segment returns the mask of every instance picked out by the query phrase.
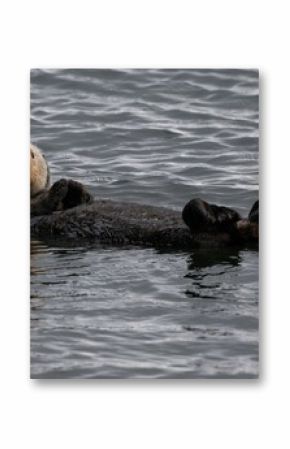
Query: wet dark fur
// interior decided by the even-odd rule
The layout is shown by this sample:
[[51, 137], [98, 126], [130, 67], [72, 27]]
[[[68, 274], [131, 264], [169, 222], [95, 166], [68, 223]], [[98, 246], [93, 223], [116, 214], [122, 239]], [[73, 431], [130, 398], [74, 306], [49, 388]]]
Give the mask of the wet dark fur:
[[191, 200], [184, 208], [182, 213], [161, 207], [155, 207], [131, 203], [115, 202], [108, 200], [93, 200], [90, 194], [83, 185], [75, 181], [62, 179], [58, 181], [47, 191], [39, 195], [31, 201], [31, 236], [43, 238], [90, 239], [103, 244], [122, 245], [136, 245], [146, 247], [166, 247], [178, 249], [189, 249], [200, 246], [240, 245], [252, 240], [249, 232], [239, 233], [235, 224], [241, 219], [238, 213], [231, 209], [209, 204], [199, 199]]
[[182, 212], [182, 217], [184, 221], [193, 233], [200, 232], [204, 229], [206, 229], [210, 232], [229, 232], [233, 231], [236, 222], [241, 219], [240, 215], [232, 209], [226, 207], [210, 204], [200, 199], [193, 199], [187, 203]]
[[92, 198], [91, 194], [87, 191], [83, 185], [78, 182], [71, 180], [62, 179], [54, 183], [51, 188], [40, 193], [31, 199], [31, 207], [30, 211], [32, 216], [47, 215], [52, 213], [55, 211], [63, 211], [77, 206], [81, 204], [87, 204], [91, 202]]

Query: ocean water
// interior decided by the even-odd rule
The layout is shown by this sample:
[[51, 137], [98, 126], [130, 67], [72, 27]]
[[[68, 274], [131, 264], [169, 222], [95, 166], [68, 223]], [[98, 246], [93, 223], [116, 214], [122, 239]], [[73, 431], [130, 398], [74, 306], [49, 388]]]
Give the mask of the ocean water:
[[[75, 242], [44, 242], [31, 240], [31, 378], [254, 378], [258, 376], [259, 347], [258, 342], [258, 280], [259, 256], [257, 251], [232, 249], [165, 252], [152, 249], [103, 247]], [[96, 197], [164, 206], [179, 210], [193, 197], [200, 197], [210, 202], [232, 207], [245, 216], [258, 196], [258, 153], [259, 97], [258, 72], [254, 70], [32, 70], [31, 75], [31, 141], [43, 149], [50, 167], [52, 182], [62, 177], [69, 177], [84, 183]]]

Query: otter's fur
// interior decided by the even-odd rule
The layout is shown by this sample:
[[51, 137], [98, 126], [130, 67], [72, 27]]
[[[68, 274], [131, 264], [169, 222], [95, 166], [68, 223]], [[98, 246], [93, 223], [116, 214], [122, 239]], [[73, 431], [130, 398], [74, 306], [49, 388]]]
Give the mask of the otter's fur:
[[72, 240], [89, 239], [101, 244], [118, 245], [133, 245], [147, 247], [168, 247], [178, 249], [189, 249], [193, 247], [193, 238], [189, 230], [182, 221], [180, 212], [174, 211], [161, 207], [156, 207], [131, 203], [116, 202], [108, 200], [95, 200], [91, 204], [83, 205], [60, 212], [31, 218], [31, 232], [33, 236], [40, 238], [59, 238]]
[[[241, 245], [257, 242], [257, 226], [246, 219], [242, 220], [236, 212], [230, 209], [209, 204], [199, 199], [191, 200], [185, 207], [183, 213], [162, 207], [157, 207], [132, 203], [117, 202], [101, 199], [93, 201], [90, 195], [82, 185], [74, 181], [63, 179], [55, 183], [48, 192], [46, 199], [39, 204], [37, 213], [31, 220], [31, 234], [35, 237], [46, 239], [51, 238], [58, 238], [71, 240], [88, 239], [101, 244], [118, 245], [131, 245], [189, 250], [193, 248], [202, 246], [211, 247]], [[39, 213], [42, 206], [44, 213]], [[255, 226], [254, 233], [251, 226]], [[242, 224], [242, 228], [240, 232], [240, 224]]]
[[238, 245], [258, 242], [258, 221], [259, 211], [258, 202], [255, 203], [247, 219], [242, 219], [238, 213], [232, 209], [207, 203], [200, 199], [193, 199], [186, 204], [182, 213], [161, 207], [156, 207], [130, 203], [121, 203], [108, 200], [93, 200], [91, 195], [81, 183], [71, 180], [62, 179], [56, 182], [49, 188], [49, 173], [46, 161], [37, 147], [31, 144], [31, 234], [36, 237], [44, 238], [89, 239], [102, 244], [121, 245], [135, 245], [147, 247], [156, 247], [180, 249], [189, 249], [200, 246], [221, 246]]
[[65, 180], [63, 179], [57, 182], [49, 189], [50, 179], [49, 169], [45, 158], [39, 148], [32, 144], [30, 144], [30, 170], [31, 214], [33, 216], [50, 214], [56, 211], [62, 211], [91, 201], [91, 196], [81, 184], [72, 180]]
[[48, 166], [46, 160], [41, 151], [36, 145], [30, 144], [30, 189], [31, 199], [45, 190], [49, 187], [50, 179], [49, 171]]
[[31, 199], [31, 216], [49, 215], [57, 211], [62, 211], [73, 208], [82, 204], [88, 204], [93, 200], [91, 195], [82, 184], [76, 181], [72, 180], [61, 179], [53, 184], [49, 190], [45, 190], [39, 194], [34, 198]]

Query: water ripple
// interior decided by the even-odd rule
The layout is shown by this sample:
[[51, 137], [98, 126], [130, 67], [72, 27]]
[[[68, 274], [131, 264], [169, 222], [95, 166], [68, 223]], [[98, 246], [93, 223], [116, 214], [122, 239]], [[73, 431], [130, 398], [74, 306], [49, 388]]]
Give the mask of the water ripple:
[[[140, 378], [257, 377], [258, 368], [258, 254], [250, 251], [175, 253], [146, 250], [58, 245], [32, 242], [31, 259], [31, 377], [102, 378]], [[70, 177], [85, 183], [96, 196], [165, 206], [180, 210], [188, 199], [196, 196], [235, 208], [244, 215], [258, 196], [258, 73], [252, 70], [187, 70], [183, 69], [161, 70], [77, 70], [33, 70], [31, 76], [31, 140], [43, 148], [50, 165], [53, 180], [63, 177]]]

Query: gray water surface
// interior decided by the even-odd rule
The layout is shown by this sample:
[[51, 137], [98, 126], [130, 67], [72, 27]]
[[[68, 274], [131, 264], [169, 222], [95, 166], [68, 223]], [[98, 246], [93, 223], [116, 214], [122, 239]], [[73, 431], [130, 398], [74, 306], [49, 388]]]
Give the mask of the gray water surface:
[[[151, 249], [130, 248], [122, 249], [92, 245], [31, 241], [31, 378], [252, 378], [258, 376], [258, 251], [238, 250], [179, 252], [163, 252]], [[85, 183], [96, 197], [164, 206], [179, 210], [194, 196], [234, 208], [245, 216], [258, 195], [258, 72], [249, 70], [33, 70], [31, 74], [31, 141], [43, 149], [49, 163], [53, 182], [61, 177], [69, 177]]]

